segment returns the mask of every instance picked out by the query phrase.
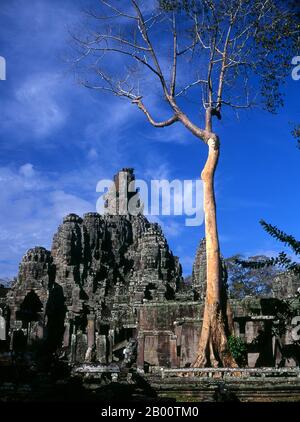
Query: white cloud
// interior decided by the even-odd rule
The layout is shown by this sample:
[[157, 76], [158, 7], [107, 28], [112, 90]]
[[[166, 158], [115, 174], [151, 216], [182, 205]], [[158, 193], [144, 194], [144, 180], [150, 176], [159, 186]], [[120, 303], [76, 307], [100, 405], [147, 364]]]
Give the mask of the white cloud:
[[148, 167], [143, 171], [143, 177], [147, 179], [156, 180], [170, 179], [170, 170], [169, 163], [165, 162], [158, 162], [157, 157], [154, 161], [152, 160], [148, 163]]
[[91, 203], [75, 195], [69, 194], [61, 190], [52, 192], [50, 195], [49, 194], [51, 211], [53, 212], [55, 217], [62, 218], [69, 213], [72, 212], [76, 214], [81, 215], [87, 212], [91, 211], [92, 207]]
[[94, 148], [90, 148], [87, 154], [89, 160], [93, 160], [92, 161], [97, 159], [98, 157], [98, 153], [96, 149]]
[[71, 212], [81, 215], [86, 212], [95, 210], [95, 205], [77, 195], [71, 194], [57, 187], [63, 184], [58, 178], [38, 172], [31, 163], [26, 163], [18, 168], [0, 167], [0, 277], [17, 275], [18, 263], [28, 248], [39, 245], [50, 248], [53, 235], [61, 221], [63, 216]]
[[19, 170], [19, 173], [24, 176], [29, 178], [34, 176], [35, 172], [31, 163], [27, 163], [27, 164], [22, 165]]
[[67, 117], [67, 112], [61, 103], [62, 81], [57, 74], [46, 73], [44, 74], [38, 74], [30, 77], [21, 84], [15, 91], [14, 98], [10, 103], [6, 105], [5, 109], [8, 121], [11, 125], [15, 124], [22, 128], [30, 131], [37, 137], [43, 137], [48, 135], [59, 128], [63, 126]]

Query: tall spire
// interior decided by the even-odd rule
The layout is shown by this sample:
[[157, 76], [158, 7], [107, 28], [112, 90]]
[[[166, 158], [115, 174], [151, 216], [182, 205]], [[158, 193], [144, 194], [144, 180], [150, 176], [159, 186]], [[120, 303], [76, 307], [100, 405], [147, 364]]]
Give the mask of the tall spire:
[[104, 196], [105, 202], [105, 213], [113, 215], [126, 215], [131, 214], [135, 215], [143, 213], [143, 205], [140, 200], [139, 193], [135, 186], [135, 177], [133, 168], [123, 168], [114, 176], [112, 185], [108, 191]]

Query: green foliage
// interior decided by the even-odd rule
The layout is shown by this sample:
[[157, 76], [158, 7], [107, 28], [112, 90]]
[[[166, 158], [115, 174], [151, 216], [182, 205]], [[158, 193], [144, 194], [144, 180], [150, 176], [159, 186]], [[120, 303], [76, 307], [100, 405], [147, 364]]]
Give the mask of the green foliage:
[[[236, 255], [226, 260], [226, 264], [228, 276], [228, 286], [230, 297], [234, 299], [243, 299], [245, 296], [250, 295], [259, 297], [264, 296], [269, 296], [272, 290], [272, 285], [274, 277], [279, 273], [278, 269], [271, 266], [261, 266], [254, 267], [253, 265], [247, 266], [240, 265], [240, 262], [245, 262], [240, 255]], [[256, 256], [250, 258], [250, 263], [264, 263], [268, 258], [265, 256]]]
[[245, 342], [239, 337], [232, 335], [228, 337], [228, 345], [231, 353], [234, 358], [239, 365], [243, 365], [246, 363], [246, 359], [247, 349]]
[[[285, 78], [291, 73], [291, 58], [298, 54], [300, 45], [300, 36], [299, 38], [300, 26], [299, 13], [300, 9], [297, 1], [283, 0], [277, 1], [275, 0], [267, 3], [270, 11], [269, 17], [258, 21], [256, 26], [255, 39], [257, 54], [257, 61], [253, 71], [260, 77], [261, 85], [261, 93], [264, 100], [264, 105], [265, 109], [274, 114], [279, 107], [283, 106], [283, 102], [284, 97], [280, 88], [285, 84]], [[254, 9], [262, 7], [260, 2], [253, 1], [255, 4]]]
[[[276, 113], [277, 109], [284, 105], [284, 98], [281, 88], [285, 82], [285, 78], [289, 76], [291, 71], [291, 58], [298, 54], [300, 47], [300, 7], [298, 1], [288, 0], [268, 0], [264, 2], [260, 0], [231, 0], [159, 0], [159, 7], [165, 12], [177, 13], [182, 12], [187, 14], [184, 18], [188, 21], [191, 16], [196, 17], [201, 24], [198, 30], [204, 42], [208, 44], [211, 39], [218, 33], [227, 33], [228, 17], [233, 16], [237, 10], [237, 20], [232, 34], [233, 38], [238, 33], [244, 33], [244, 37], [238, 37], [238, 42], [229, 43], [229, 50], [240, 66], [232, 67], [232, 71], [227, 71], [227, 77], [232, 85], [233, 81], [239, 84], [241, 83], [240, 77], [248, 79], [250, 72], [257, 77], [260, 83], [260, 90], [263, 107], [271, 113]], [[195, 27], [191, 32], [195, 32]]]
[[196, 1], [194, 0], [159, 0], [159, 7], [163, 10], [167, 12], [172, 12], [181, 10], [185, 10], [187, 11], [192, 9], [195, 5]]
[[290, 323], [291, 318], [294, 316], [294, 312], [291, 305], [290, 301], [286, 300], [274, 300], [274, 303], [272, 311], [272, 315], [274, 315], [277, 322], [276, 323], [272, 325], [272, 329], [273, 335], [278, 336], [278, 337], [284, 335], [286, 332], [287, 324]]
[[292, 136], [297, 140], [298, 144], [298, 148], [300, 149], [300, 124], [296, 124], [298, 125], [295, 125], [291, 133], [292, 133]]
[[[240, 265], [244, 268], [255, 269], [278, 266], [297, 275], [300, 275], [300, 263], [292, 260], [287, 254], [286, 252], [280, 252], [277, 257], [268, 258], [261, 261], [253, 260], [243, 261], [245, 260], [236, 259], [236, 263]], [[291, 235], [289, 235], [279, 229], [275, 226], [267, 223], [263, 220], [261, 220], [260, 223], [266, 232], [272, 236], [272, 237], [281, 242], [286, 246], [288, 246], [296, 256], [300, 256], [300, 242]]]
[[[81, 83], [88, 88], [108, 91], [120, 97], [135, 100], [134, 104], [139, 104], [140, 98], [148, 94], [148, 85], [143, 86], [143, 77], [149, 72], [158, 77], [157, 82], [163, 85], [164, 97], [169, 86], [178, 93], [174, 97], [186, 96], [191, 89], [201, 89], [201, 95], [197, 94], [202, 99], [203, 111], [211, 110], [211, 117], [221, 119], [221, 108], [246, 109], [254, 105], [261, 106], [274, 113], [283, 102], [281, 88], [285, 80], [291, 73], [291, 59], [299, 53], [300, 39], [299, 0], [157, 0], [153, 7], [144, 12], [138, 7], [139, 2], [134, 2], [132, 12], [136, 18], [125, 13], [120, 2], [95, 2], [95, 11], [87, 12], [90, 27], [82, 39], [74, 34], [73, 39], [80, 55], [74, 59]], [[124, 59], [124, 66], [112, 69], [108, 56], [117, 54]], [[162, 71], [161, 62], [168, 62], [174, 56], [173, 70], [179, 69], [179, 73]], [[88, 71], [88, 78], [82, 78], [84, 68]], [[176, 84], [176, 76], [180, 73], [180, 84]], [[139, 16], [144, 20], [143, 31]], [[176, 45], [176, 54], [174, 54], [174, 41]], [[192, 77], [197, 74], [197, 81]], [[260, 92], [256, 89], [260, 85]]]
[[261, 220], [260, 223], [266, 232], [268, 233], [274, 238], [280, 241], [291, 248], [295, 253], [296, 255], [300, 255], [300, 241], [298, 241], [291, 235], [289, 235], [279, 229], [275, 226], [267, 223], [263, 220]]

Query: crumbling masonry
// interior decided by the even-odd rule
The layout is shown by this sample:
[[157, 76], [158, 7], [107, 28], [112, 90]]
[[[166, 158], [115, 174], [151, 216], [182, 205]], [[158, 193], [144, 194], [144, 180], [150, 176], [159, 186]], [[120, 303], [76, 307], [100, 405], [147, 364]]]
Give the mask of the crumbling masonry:
[[[60, 356], [73, 363], [96, 362], [103, 364], [118, 363], [135, 364], [141, 369], [149, 366], [186, 367], [192, 363], [197, 351], [205, 293], [205, 241], [201, 241], [195, 260], [191, 286], [184, 285], [179, 260], [172, 253], [159, 225], [148, 221], [141, 213], [137, 215], [114, 215], [113, 211], [126, 207], [117, 194], [117, 200], [110, 191], [106, 196], [106, 213], [102, 215], [95, 213], [85, 214], [82, 218], [74, 214], [67, 215], [54, 236], [51, 252], [41, 247], [30, 249], [22, 259], [17, 280], [8, 294], [5, 302], [10, 314], [9, 328], [12, 348], [15, 334], [23, 330], [26, 334], [28, 344], [46, 344], [51, 351], [59, 350]], [[267, 299], [247, 298], [243, 301], [231, 301], [234, 317], [236, 335], [243, 337], [248, 345], [248, 366], [256, 366], [261, 352], [253, 341], [261, 332], [266, 333], [266, 347], [269, 365], [282, 361], [283, 349], [294, 343], [289, 329], [278, 342], [273, 336], [271, 328], [275, 318], [269, 305], [277, 298]], [[295, 293], [300, 284], [292, 278], [287, 285], [291, 296]], [[291, 355], [284, 361], [285, 365], [298, 365], [297, 357]], [[129, 182], [134, 182], [133, 169], [123, 169]], [[287, 292], [286, 288], [278, 288], [274, 294], [279, 298]], [[118, 174], [114, 179], [118, 194]]]

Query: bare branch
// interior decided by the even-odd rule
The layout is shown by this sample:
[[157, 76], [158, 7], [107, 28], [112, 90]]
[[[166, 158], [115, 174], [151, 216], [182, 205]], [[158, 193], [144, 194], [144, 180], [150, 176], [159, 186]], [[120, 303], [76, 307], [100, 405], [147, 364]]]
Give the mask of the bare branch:
[[[93, 51], [104, 52], [102, 53], [109, 52], [114, 52], [122, 54], [131, 57], [137, 61], [141, 63], [147, 67], [155, 74], [161, 79], [161, 75], [144, 59], [143, 59], [139, 56], [133, 52], [128, 51], [117, 48], [109, 47], [110, 46], [102, 47], [90, 47], [90, 46], [92, 42], [85, 42], [75, 37], [74, 38], [75, 40], [83, 46], [89, 50], [89, 52]], [[103, 41], [107, 41], [104, 37], [100, 42]], [[99, 43], [99, 40], [97, 40], [97, 43]]]
[[208, 86], [207, 84], [208, 90], [208, 104], [209, 108], [212, 108], [213, 102], [213, 91], [212, 74], [214, 63], [215, 48], [216, 44], [217, 30], [214, 31], [213, 39], [211, 45], [211, 50], [210, 57], [208, 65], [208, 72], [207, 76]]
[[207, 80], [199, 79], [189, 84], [185, 87], [179, 92], [176, 94], [176, 98], [177, 97], [184, 94], [191, 88], [197, 85], [202, 84], [208, 84], [208, 82]]
[[104, 86], [93, 85], [88, 83], [87, 81], [79, 81], [80, 84], [85, 87], [90, 89], [97, 90], [106, 91], [114, 93], [116, 95], [117, 95], [116, 92], [108, 87]]
[[177, 57], [178, 56], [184, 55], [187, 51], [193, 50], [197, 44], [198, 43], [197, 40], [195, 40], [191, 43], [193, 44], [191, 44], [182, 50], [181, 50], [177, 53]]
[[136, 20], [137, 18], [136, 16], [132, 16], [118, 9], [106, 1], [104, 0], [100, 0], [106, 7], [110, 9], [116, 14], [111, 17], [125, 17], [127, 18]]
[[139, 109], [141, 109], [146, 116], [149, 122], [155, 127], [161, 128], [166, 127], [171, 125], [179, 120], [177, 115], [175, 114], [170, 118], [164, 121], [160, 122], [155, 122], [146, 108], [142, 101], [142, 97], [138, 97], [132, 101], [132, 103], [137, 105]]
[[210, 138], [217, 138], [214, 134], [207, 130], [206, 129], [204, 130], [200, 128], [191, 121], [185, 113], [179, 111], [178, 118], [185, 127], [195, 136], [199, 139], [200, 139], [204, 142], [207, 143]]
[[233, 17], [230, 18], [230, 24], [229, 24], [227, 33], [222, 54], [222, 64], [219, 79], [219, 83], [217, 95], [217, 104], [216, 108], [219, 112], [221, 107], [222, 101], [222, 95], [224, 84], [225, 75], [228, 50], [230, 39], [231, 32], [237, 18], [239, 10], [239, 7], [237, 7]]
[[159, 76], [164, 93], [166, 98], [170, 97], [169, 96], [166, 83], [163, 74], [157, 57], [155, 51], [149, 38], [147, 28], [141, 11], [136, 1], [135, 0], [131, 0], [132, 3], [137, 13], [138, 21], [138, 27], [142, 36], [142, 37], [148, 46], [150, 50], [150, 53], [152, 56], [156, 70], [157, 75]]
[[172, 23], [173, 41], [173, 62], [171, 79], [170, 94], [173, 98], [175, 94], [176, 81], [177, 63], [177, 38], [176, 21], [174, 11], [173, 13]]
[[[130, 99], [133, 100], [137, 98], [137, 95], [134, 94], [134, 89], [133, 87], [129, 88], [127, 82], [127, 77], [123, 80], [115, 81], [98, 68], [96, 68], [95, 71], [98, 76], [107, 84], [105, 85], [99, 85], [101, 86], [95, 85], [89, 84], [89, 83], [85, 81], [81, 81], [81, 84], [86, 87], [92, 89], [99, 90], [108, 91], [119, 97], [125, 97]], [[125, 84], [127, 85], [127, 89], [124, 89], [123, 86]]]
[[195, 30], [197, 39], [200, 43], [202, 47], [202, 48], [207, 49], [211, 48], [209, 47], [211, 46], [207, 45], [204, 43], [200, 34], [199, 25], [198, 19], [196, 13], [195, 15], [194, 13], [193, 18], [195, 25]]
[[225, 105], [229, 106], [236, 109], [246, 109], [251, 108], [254, 104], [255, 103], [250, 103], [250, 102], [246, 104], [242, 105], [234, 104], [231, 102], [223, 100], [221, 100], [221, 103]]
[[106, 39], [110, 39], [116, 41], [117, 41], [121, 44], [127, 45], [134, 48], [134, 49], [143, 51], [147, 52], [148, 51], [149, 53], [150, 49], [148, 47], [144, 47], [139, 45], [135, 43], [133, 43], [126, 39], [122, 37], [120, 37], [113, 35], [103, 34], [99, 34], [98, 33], [97, 38], [99, 38], [92, 43], [96, 43], [102, 40]]
[[[251, 107], [248, 90], [248, 72], [254, 70], [258, 77], [265, 78], [265, 71], [262, 64], [263, 59], [269, 60], [273, 53], [273, 49], [259, 45], [259, 32], [266, 33], [266, 42], [272, 44], [273, 37], [268, 38], [268, 30], [272, 34], [275, 18], [277, 27], [285, 18], [284, 12], [278, 17], [274, 10], [274, 0], [256, 0], [252, 3], [244, 0], [225, 0], [221, 2], [209, 0], [197, 1], [197, 7], [187, 10], [183, 8], [180, 12], [187, 20], [178, 21], [177, 9], [169, 11], [162, 8], [148, 15], [144, 14], [138, 0], [128, 0], [130, 8], [122, 10], [121, 2], [106, 0], [101, 0], [103, 13], [118, 18], [119, 30], [113, 24], [106, 29], [92, 30], [83, 41], [75, 39], [82, 49], [75, 63], [81, 63], [85, 57], [87, 63], [92, 61], [97, 75], [102, 80], [98, 83], [82, 83], [92, 89], [102, 89], [118, 96], [128, 98], [142, 110], [151, 124], [156, 127], [165, 127], [179, 121], [194, 135], [205, 142], [211, 137], [215, 137], [212, 126], [214, 116], [221, 118], [220, 107], [228, 106], [235, 110]], [[162, 121], [155, 121], [143, 103], [139, 85], [140, 67], [147, 71], [147, 75], [154, 74], [159, 81], [160, 92], [171, 108], [172, 118]], [[177, 97], [184, 96], [191, 88], [200, 87], [199, 105], [204, 109], [205, 124], [195, 124], [177, 104]], [[113, 69], [108, 77], [99, 67], [102, 58], [103, 66], [107, 65], [110, 73], [112, 67], [105, 55], [109, 53], [114, 53], [129, 58], [122, 62], [122, 67]], [[158, 47], [157, 41], [163, 41], [164, 48], [167, 40], [168, 53], [167, 58], [171, 57], [170, 75], [164, 75], [162, 66], [165, 51]], [[188, 57], [187, 64], [200, 68], [192, 80], [184, 62], [180, 59]], [[180, 87], [177, 79], [183, 62], [182, 82]], [[165, 34], [163, 25], [168, 25], [168, 35], [161, 40], [160, 33]], [[160, 31], [152, 40], [152, 29]], [[109, 19], [110, 16], [100, 17], [91, 13], [97, 19]], [[144, 83], [148, 90], [148, 78]], [[121, 73], [124, 68], [126, 77]], [[286, 36], [283, 30], [282, 39]], [[142, 92], [145, 96], [148, 91]]]

